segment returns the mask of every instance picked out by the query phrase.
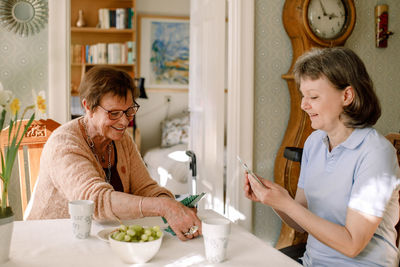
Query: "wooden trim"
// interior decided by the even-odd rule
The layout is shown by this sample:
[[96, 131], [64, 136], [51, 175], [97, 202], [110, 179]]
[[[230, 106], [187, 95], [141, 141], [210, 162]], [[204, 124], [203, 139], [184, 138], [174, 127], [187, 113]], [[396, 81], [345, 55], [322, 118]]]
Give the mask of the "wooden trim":
[[18, 151], [18, 161], [20, 181], [20, 189], [21, 203], [22, 211], [25, 211], [28, 201], [27, 190], [26, 180], [26, 176], [24, 162], [24, 153], [22, 145]]
[[112, 34], [116, 33], [121, 34], [121, 33], [132, 34], [135, 32], [134, 29], [124, 29], [110, 28], [106, 29], [93, 27], [71, 27], [71, 32], [78, 33], [99, 33]]
[[128, 63], [122, 64], [102, 64], [86, 63], [73, 63], [70, 65], [74, 67], [91, 66], [102, 66], [106, 65], [106, 66], [123, 67], [131, 67], [135, 65], [136, 64], [126, 64]]

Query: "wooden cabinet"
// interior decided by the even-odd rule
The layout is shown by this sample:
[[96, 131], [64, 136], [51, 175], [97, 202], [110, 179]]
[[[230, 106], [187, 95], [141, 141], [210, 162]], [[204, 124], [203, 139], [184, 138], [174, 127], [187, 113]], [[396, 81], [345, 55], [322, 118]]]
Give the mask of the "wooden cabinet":
[[[133, 53], [133, 59], [110, 63], [113, 62], [106, 59], [102, 61], [101, 65], [111, 65], [124, 70], [130, 73], [134, 78], [135, 70], [136, 46], [136, 0], [71, 0], [71, 29], [70, 33], [71, 47], [71, 96], [78, 96], [78, 88], [83, 74], [91, 67], [101, 63], [93, 63], [93, 60], [88, 60], [88, 52], [89, 46], [93, 46], [97, 44], [103, 44], [109, 54], [105, 55], [108, 57], [112, 54], [108, 50], [111, 44], [128, 44]], [[112, 26], [108, 28], [100, 28], [99, 15], [99, 9], [106, 9], [114, 11], [114, 16], [117, 9], [123, 9], [131, 12], [130, 19], [130, 24], [124, 26], [131, 28], [118, 29]], [[75, 27], [79, 17], [80, 9], [85, 23], [85, 27]], [[122, 52], [126, 55], [127, 51]]]

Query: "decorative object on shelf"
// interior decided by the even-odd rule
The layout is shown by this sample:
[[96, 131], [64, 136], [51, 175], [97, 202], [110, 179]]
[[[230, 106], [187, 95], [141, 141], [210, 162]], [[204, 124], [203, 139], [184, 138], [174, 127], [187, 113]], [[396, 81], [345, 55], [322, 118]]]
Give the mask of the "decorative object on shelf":
[[393, 36], [393, 32], [389, 31], [388, 28], [388, 21], [389, 17], [388, 12], [388, 5], [377, 5], [375, 8], [375, 21], [376, 47], [379, 48], [386, 48], [388, 44], [388, 39], [392, 34]]
[[148, 88], [188, 88], [189, 72], [189, 17], [183, 17], [158, 16], [150, 15], [139, 15], [138, 26], [138, 43], [137, 41], [138, 50], [137, 54], [140, 55], [137, 59], [138, 65], [138, 73], [147, 80]]
[[47, 22], [48, 16], [48, 5], [47, 1], [43, 0], [2, 0], [0, 3], [0, 23], [4, 28], [13, 33], [17, 34], [22, 37], [28, 37], [29, 35], [33, 35], [40, 32], [40, 30], [44, 28]]
[[144, 83], [145, 85], [145, 78], [141, 77], [137, 78], [135, 78], [135, 80], [137, 83], [137, 85], [136, 85], [139, 89], [139, 98], [149, 99], [148, 98], [148, 97], [146, 93]]
[[[2, 136], [4, 131], [6, 131], [8, 142], [4, 151], [0, 149], [1, 158], [0, 185], [1, 190], [0, 211], [0, 236], [2, 237], [0, 240], [0, 263], [8, 262], [10, 244], [11, 240], [13, 226], [14, 216], [12, 209], [8, 204], [8, 188], [12, 173], [13, 166], [23, 137], [25, 136], [35, 117], [35, 111], [30, 117], [25, 127], [21, 127], [22, 121], [29, 110], [35, 110], [41, 113], [45, 113], [46, 106], [45, 105], [44, 92], [39, 94], [35, 99], [36, 103], [25, 108], [20, 119], [18, 119], [18, 114], [20, 107], [20, 102], [18, 98], [13, 98], [12, 91], [4, 90], [2, 85], [0, 82], [0, 108], [1, 112], [0, 119], [0, 126]], [[3, 128], [6, 117], [7, 110], [11, 111], [9, 124], [4, 130]], [[4, 147], [2, 143], [0, 147]]]
[[78, 27], [82, 27], [86, 26], [86, 24], [83, 14], [83, 10], [80, 9], [78, 12], [78, 20], [76, 22], [76, 26]]
[[[293, 147], [302, 148], [306, 139], [313, 130], [308, 116], [300, 107], [302, 97], [296, 85], [292, 71], [295, 62], [304, 52], [316, 47], [322, 47], [343, 46], [347, 39], [354, 29], [356, 18], [356, 13], [354, 0], [286, 0], [283, 9], [282, 20], [286, 31], [291, 40], [293, 53], [291, 66], [287, 74], [283, 74], [282, 77], [287, 82], [290, 95], [291, 106], [289, 122], [282, 142], [275, 159], [274, 172], [274, 178], [275, 182], [287, 189], [290, 195], [294, 198], [297, 188], [297, 184], [300, 172], [300, 163], [289, 160], [284, 157], [284, 151], [286, 147]], [[305, 242], [305, 235], [294, 230], [285, 224], [282, 224], [281, 232], [276, 247], [278, 249]]]

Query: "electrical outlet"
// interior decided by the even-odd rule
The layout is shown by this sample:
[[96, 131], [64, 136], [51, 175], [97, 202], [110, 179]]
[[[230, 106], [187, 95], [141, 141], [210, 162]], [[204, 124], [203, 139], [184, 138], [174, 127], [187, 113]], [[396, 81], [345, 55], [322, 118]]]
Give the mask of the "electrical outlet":
[[167, 95], [165, 97], [165, 102], [167, 103], [171, 102], [171, 96]]

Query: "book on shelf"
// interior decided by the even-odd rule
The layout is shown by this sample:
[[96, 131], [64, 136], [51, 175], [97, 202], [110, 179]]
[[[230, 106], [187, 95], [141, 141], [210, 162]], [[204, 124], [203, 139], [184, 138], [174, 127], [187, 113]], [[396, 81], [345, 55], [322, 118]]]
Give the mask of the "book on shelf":
[[84, 55], [84, 51], [81, 50], [83, 49], [82, 45], [76, 44], [72, 44], [71, 47], [71, 62], [75, 64], [84, 63], [85, 60]]
[[115, 27], [118, 29], [123, 29], [128, 28], [126, 21], [127, 16], [126, 9], [122, 8], [117, 8], [116, 11], [116, 16]]
[[129, 41], [122, 43], [99, 43], [91, 45], [71, 44], [71, 62], [75, 64], [83, 63], [92, 64], [134, 64], [136, 60], [136, 46], [134, 41]]
[[97, 11], [99, 12], [98, 13], [99, 27], [103, 29], [117, 28], [118, 29], [132, 29], [134, 25], [134, 9], [132, 8], [102, 8]]
[[127, 63], [130, 64], [134, 64], [136, 60], [136, 42], [131, 41], [127, 41], [129, 42], [126, 42], [127, 50]]

